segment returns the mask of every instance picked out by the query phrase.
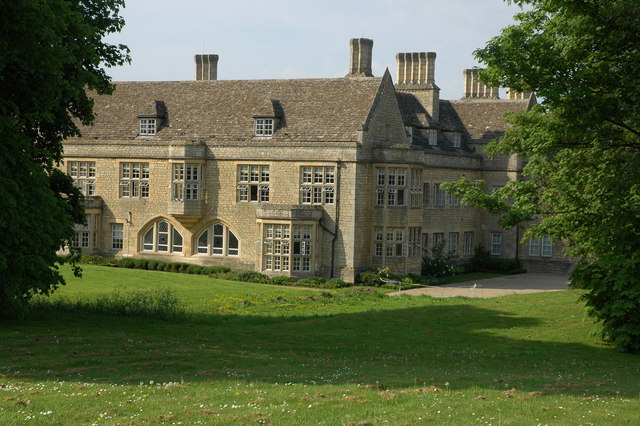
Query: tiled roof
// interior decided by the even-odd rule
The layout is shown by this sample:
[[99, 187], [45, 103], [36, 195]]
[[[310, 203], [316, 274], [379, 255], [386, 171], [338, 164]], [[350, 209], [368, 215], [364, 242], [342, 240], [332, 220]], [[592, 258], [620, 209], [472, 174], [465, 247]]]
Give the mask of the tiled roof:
[[466, 130], [466, 136], [469, 143], [486, 143], [502, 135], [509, 125], [504, 120], [505, 113], [526, 111], [535, 102], [535, 98], [522, 100], [498, 99], [480, 99], [470, 98], [452, 101], [440, 101], [440, 123], [443, 129], [450, 130]]
[[84, 139], [129, 140], [138, 137], [138, 117], [157, 114], [159, 104], [166, 108], [166, 123], [154, 138], [165, 140], [243, 141], [253, 139], [254, 116], [272, 115], [280, 118], [280, 123], [273, 136], [272, 141], [357, 141], [357, 133], [365, 123], [383, 78], [363, 78], [307, 79], [283, 80], [148, 82], [126, 82], [116, 83], [116, 89], [112, 96], [96, 96], [94, 110], [96, 118], [93, 126], [80, 128]]

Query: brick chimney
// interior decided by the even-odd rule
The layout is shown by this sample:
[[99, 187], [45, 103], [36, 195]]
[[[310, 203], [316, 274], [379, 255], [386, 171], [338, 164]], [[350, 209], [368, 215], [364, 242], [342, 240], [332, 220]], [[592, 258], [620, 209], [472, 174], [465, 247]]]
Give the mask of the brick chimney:
[[431, 118], [433, 123], [439, 122], [439, 88], [435, 83], [435, 68], [436, 52], [413, 53], [400, 53], [396, 54], [397, 68], [397, 73], [396, 90], [412, 94], [419, 100]]
[[215, 54], [195, 54], [196, 72], [196, 80], [217, 80], [217, 65], [219, 56]]
[[499, 99], [498, 88], [493, 88], [486, 85], [479, 79], [478, 75], [481, 70], [479, 69], [467, 69], [463, 71], [464, 79], [464, 94], [463, 98], [478, 98]]
[[364, 38], [350, 39], [350, 70], [347, 76], [362, 77], [372, 77], [372, 54], [373, 40]]

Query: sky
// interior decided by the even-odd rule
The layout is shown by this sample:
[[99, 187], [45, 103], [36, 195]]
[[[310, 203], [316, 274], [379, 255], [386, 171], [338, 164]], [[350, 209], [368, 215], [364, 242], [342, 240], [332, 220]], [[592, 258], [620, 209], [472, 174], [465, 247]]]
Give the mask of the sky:
[[513, 16], [520, 9], [502, 0], [271, 0], [129, 0], [121, 13], [127, 23], [122, 32], [108, 37], [107, 42], [126, 44], [131, 50], [132, 64], [107, 70], [114, 81], [156, 81], [193, 80], [195, 73], [194, 54], [219, 54], [218, 80], [311, 78], [326, 78], [343, 77], [349, 71], [349, 39], [354, 38], [373, 38], [373, 74], [380, 77], [388, 67], [395, 82], [395, 54], [401, 52], [436, 52], [436, 83], [441, 89], [441, 99], [459, 99], [463, 94], [463, 69], [481, 66], [473, 57], [473, 51], [481, 47], [502, 28], [513, 23]]

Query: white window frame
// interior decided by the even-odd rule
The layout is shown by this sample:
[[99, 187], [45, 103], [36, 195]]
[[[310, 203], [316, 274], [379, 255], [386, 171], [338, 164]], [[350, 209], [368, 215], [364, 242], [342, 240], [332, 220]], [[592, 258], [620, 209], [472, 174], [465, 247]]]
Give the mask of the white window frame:
[[169, 221], [165, 219], [159, 219], [146, 228], [142, 236], [140, 243], [140, 250], [146, 252], [169, 253], [184, 253], [184, 238], [181, 232]]
[[121, 223], [112, 223], [111, 228], [112, 241], [111, 248], [114, 250], [122, 250], [124, 243], [124, 225]]
[[335, 192], [336, 170], [336, 166], [315, 166], [305, 165], [300, 167], [300, 204], [307, 204], [321, 205], [328, 204], [334, 204], [335, 200]]
[[461, 146], [461, 133], [457, 132], [454, 132], [452, 136], [452, 141], [454, 149], [455, 148], [460, 148]]
[[491, 235], [491, 247], [490, 254], [498, 256], [502, 255], [502, 233], [498, 232], [492, 232]]
[[270, 199], [270, 166], [262, 164], [239, 164], [237, 171], [237, 202], [268, 202]]
[[468, 231], [463, 233], [463, 255], [472, 255], [473, 253], [473, 231]]
[[438, 144], [438, 130], [434, 129], [430, 129], [428, 135], [428, 142], [430, 146], [437, 146]]
[[448, 254], [452, 255], [453, 256], [457, 256], [459, 252], [459, 247], [458, 249], [459, 241], [459, 233], [457, 232], [450, 232], [448, 236]]
[[68, 173], [72, 178], [76, 187], [78, 187], [84, 196], [95, 196], [96, 172], [96, 161], [70, 161], [68, 164]]
[[197, 163], [173, 163], [172, 168], [172, 179], [171, 196], [174, 201], [193, 201], [201, 199], [200, 191], [202, 188], [202, 165]]
[[144, 118], [139, 118], [139, 136], [156, 136], [157, 130], [158, 118], [153, 118], [148, 117]]
[[240, 255], [241, 244], [236, 232], [232, 231], [227, 225], [221, 222], [214, 222], [207, 225], [196, 237], [194, 241], [195, 254], [199, 255], [222, 256], [231, 256], [235, 257]]
[[150, 188], [150, 179], [149, 162], [135, 162], [123, 162], [119, 163], [119, 198], [149, 198]]
[[254, 118], [254, 136], [261, 138], [270, 138], [273, 136], [275, 128], [275, 118]]

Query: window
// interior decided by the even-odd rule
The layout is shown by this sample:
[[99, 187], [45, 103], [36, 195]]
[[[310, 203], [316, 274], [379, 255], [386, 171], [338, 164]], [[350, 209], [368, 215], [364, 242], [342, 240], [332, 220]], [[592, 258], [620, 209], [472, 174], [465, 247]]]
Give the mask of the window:
[[[394, 228], [388, 227], [386, 228], [380, 227], [375, 228], [375, 239], [374, 254], [377, 256], [382, 256], [384, 252], [384, 257], [407, 257], [409, 254], [409, 248], [410, 244], [406, 244], [405, 232], [405, 228]], [[410, 228], [414, 233], [416, 229], [418, 237], [420, 233], [419, 228]], [[410, 234], [412, 238], [416, 235]]]
[[86, 215], [86, 225], [76, 224], [75, 227], [76, 232], [74, 238], [72, 246], [85, 249], [90, 248], [97, 248], [98, 244], [97, 237], [97, 231], [99, 220], [98, 215], [92, 214]]
[[453, 147], [456, 148], [460, 148], [461, 146], [461, 133], [455, 132], [452, 136]]
[[287, 271], [291, 270], [295, 271], [308, 272], [312, 270], [312, 239], [313, 225], [264, 224], [263, 229], [263, 269], [274, 271]]
[[463, 255], [471, 255], [473, 250], [473, 232], [464, 232], [463, 239]]
[[459, 207], [460, 203], [459, 198], [453, 193], [449, 193], [449, 206], [452, 207]]
[[422, 183], [422, 170], [418, 169], [411, 169], [410, 197], [410, 207], [419, 207], [422, 203], [423, 190]]
[[438, 131], [434, 129], [430, 129], [432, 130], [429, 130], [428, 137], [429, 145], [436, 146], [438, 143]]
[[149, 198], [149, 163], [129, 162], [120, 163], [120, 197], [123, 198], [127, 197], [132, 198]]
[[197, 238], [197, 253], [201, 254], [223, 256], [239, 256], [239, 241], [234, 232], [230, 230], [227, 226], [221, 223], [216, 223], [204, 229]]
[[182, 235], [172, 224], [165, 220], [161, 220], [151, 225], [143, 235], [142, 248], [143, 251], [165, 252], [183, 252], [183, 239]]
[[121, 250], [123, 247], [123, 224], [112, 224], [112, 249]]
[[335, 198], [334, 192], [335, 190], [335, 167], [313, 166], [303, 166], [300, 170], [300, 202], [303, 204], [334, 204]]
[[491, 255], [501, 255], [502, 253], [502, 234], [500, 233], [492, 233], [491, 236]]
[[448, 253], [451, 255], [458, 255], [458, 251], [459, 233], [455, 232], [451, 232], [453, 233], [449, 233], [448, 240]]
[[541, 255], [545, 257], [551, 257], [552, 255], [552, 243], [549, 237], [545, 236], [546, 237], [543, 237], [541, 242], [542, 244], [542, 251]]
[[272, 136], [274, 132], [274, 118], [256, 118], [255, 121], [254, 135], [257, 137], [263, 137], [267, 138]]
[[385, 205], [385, 200], [387, 206], [405, 206], [407, 202], [406, 195], [406, 175], [407, 169], [393, 168], [379, 168], [377, 171], [377, 190], [376, 205], [381, 206]]
[[536, 239], [532, 239], [529, 243], [529, 255], [532, 256], [539, 256], [540, 254], [540, 239], [538, 238], [534, 238]]
[[546, 236], [541, 238], [532, 239], [529, 244], [529, 256], [536, 256], [551, 257], [553, 250], [553, 246], [551, 241], [549, 237]]
[[433, 207], [444, 207], [445, 205], [445, 192], [444, 190], [440, 188], [440, 184], [438, 183], [434, 183], [433, 186]]
[[423, 206], [425, 207], [429, 207], [430, 205], [430, 190], [429, 192], [430, 184], [428, 183], [424, 183], [423, 186]]
[[444, 242], [444, 233], [434, 233], [433, 235], [432, 246], [433, 248], [437, 248], [441, 246]]
[[422, 247], [420, 243], [421, 228], [417, 227], [410, 227], [409, 231], [408, 257], [422, 257]]
[[74, 185], [78, 187], [85, 196], [91, 196], [95, 195], [96, 162], [72, 161], [69, 164], [68, 174], [74, 179]]
[[269, 196], [270, 169], [268, 165], [239, 165], [238, 172], [237, 198], [239, 202], [269, 202]]
[[174, 201], [197, 200], [201, 198], [200, 193], [202, 176], [201, 175], [201, 166], [198, 164], [193, 164], [173, 163], [172, 184], [172, 198]]
[[139, 118], [139, 136], [152, 136], [156, 134], [157, 128], [157, 118]]

